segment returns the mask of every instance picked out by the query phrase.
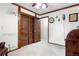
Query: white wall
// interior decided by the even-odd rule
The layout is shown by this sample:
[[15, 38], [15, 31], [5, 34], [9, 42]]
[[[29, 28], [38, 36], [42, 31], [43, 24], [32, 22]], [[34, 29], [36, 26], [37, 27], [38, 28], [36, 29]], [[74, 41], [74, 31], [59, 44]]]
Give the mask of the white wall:
[[[54, 12], [41, 16], [39, 17], [50, 16], [48, 17], [53, 17], [55, 20], [55, 22], [51, 24], [49, 22], [49, 42], [53, 43], [62, 44], [60, 45], [65, 45], [65, 41], [64, 40], [69, 32], [72, 30], [77, 28], [78, 25], [79, 27], [79, 21], [78, 22], [69, 22], [69, 14], [76, 13], [78, 13], [79, 15], [79, 6], [75, 6], [77, 7], [74, 7], [62, 10]], [[64, 20], [63, 22], [62, 16], [64, 13], [66, 16], [65, 22]], [[60, 22], [58, 22], [58, 19], [60, 19]], [[56, 17], [56, 16], [58, 16], [57, 20]], [[79, 19], [79, 18], [78, 16], [78, 21]]]
[[48, 41], [48, 17], [40, 19], [41, 27], [41, 40]]
[[18, 48], [18, 17], [13, 14], [10, 14], [9, 12], [11, 8], [15, 8], [16, 13], [17, 11], [17, 7], [11, 4], [6, 4], [2, 3], [1, 5], [0, 3], [0, 41], [2, 41], [6, 42], [6, 47], [10, 48], [9, 47], [11, 48], [9, 49], [14, 49]]

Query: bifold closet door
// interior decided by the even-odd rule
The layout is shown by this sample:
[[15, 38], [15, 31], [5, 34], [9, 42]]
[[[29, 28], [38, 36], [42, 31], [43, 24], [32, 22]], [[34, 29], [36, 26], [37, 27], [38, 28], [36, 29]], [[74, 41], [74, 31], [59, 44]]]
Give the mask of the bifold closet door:
[[19, 35], [20, 34], [19, 38], [20, 36], [19, 40], [19, 44], [18, 42], [19, 48], [21, 47], [29, 44], [28, 42], [29, 38], [29, 16], [21, 14], [20, 17], [20, 21], [19, 28], [20, 26], [19, 33], [20, 31]]
[[19, 23], [19, 31], [18, 35], [19, 33], [18, 44], [19, 48], [26, 45], [31, 44], [35, 42], [41, 41], [40, 40], [40, 21], [38, 20], [34, 17], [24, 14], [20, 14], [19, 18], [20, 16]]
[[34, 18], [33, 17], [29, 17], [29, 44], [33, 43], [34, 41]]
[[26, 44], [30, 44], [28, 43], [29, 37], [29, 16], [23, 15], [22, 16], [22, 39], [23, 43], [22, 41], [23, 46], [28, 45]]
[[39, 21], [36, 17], [34, 23], [34, 42], [39, 42], [41, 40], [40, 35], [40, 19]]

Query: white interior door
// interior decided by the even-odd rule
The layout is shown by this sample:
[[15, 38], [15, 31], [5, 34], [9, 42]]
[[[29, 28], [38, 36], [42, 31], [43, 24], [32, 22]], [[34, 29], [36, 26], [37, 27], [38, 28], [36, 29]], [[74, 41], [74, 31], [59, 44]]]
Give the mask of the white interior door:
[[48, 17], [40, 19], [41, 23], [41, 40], [43, 40], [47, 41], [48, 39]]
[[64, 30], [63, 21], [58, 21], [60, 22], [57, 21], [53, 23], [51, 23], [53, 24], [49, 23], [49, 42], [52, 43], [63, 45], [65, 45], [64, 40]]

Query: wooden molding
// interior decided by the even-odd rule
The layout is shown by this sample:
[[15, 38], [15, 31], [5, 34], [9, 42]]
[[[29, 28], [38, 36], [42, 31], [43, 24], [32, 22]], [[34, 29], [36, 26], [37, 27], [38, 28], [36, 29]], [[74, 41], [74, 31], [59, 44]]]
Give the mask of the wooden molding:
[[35, 16], [22, 12], [19, 13], [21, 14], [29, 16], [34, 17], [35, 17]]
[[49, 16], [44, 16], [46, 17], [40, 17], [39, 19], [45, 18], [48, 17], [49, 19]]
[[64, 47], [66, 46], [60, 44], [48, 42], [50, 44], [52, 44]]
[[19, 49], [20, 48], [18, 48], [8, 51], [8, 53], [12, 52]]

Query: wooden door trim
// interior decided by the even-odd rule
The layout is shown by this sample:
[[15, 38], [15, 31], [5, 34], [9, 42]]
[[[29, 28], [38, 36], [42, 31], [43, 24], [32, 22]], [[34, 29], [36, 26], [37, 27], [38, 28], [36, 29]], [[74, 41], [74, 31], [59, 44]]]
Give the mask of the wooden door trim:
[[32, 17], [36, 18], [35, 17], [35, 16], [22, 12], [19, 13], [25, 15]]
[[20, 24], [21, 20], [20, 9], [20, 7], [18, 7], [18, 48], [21, 48], [19, 40], [22, 38], [20, 38], [21, 34]]

